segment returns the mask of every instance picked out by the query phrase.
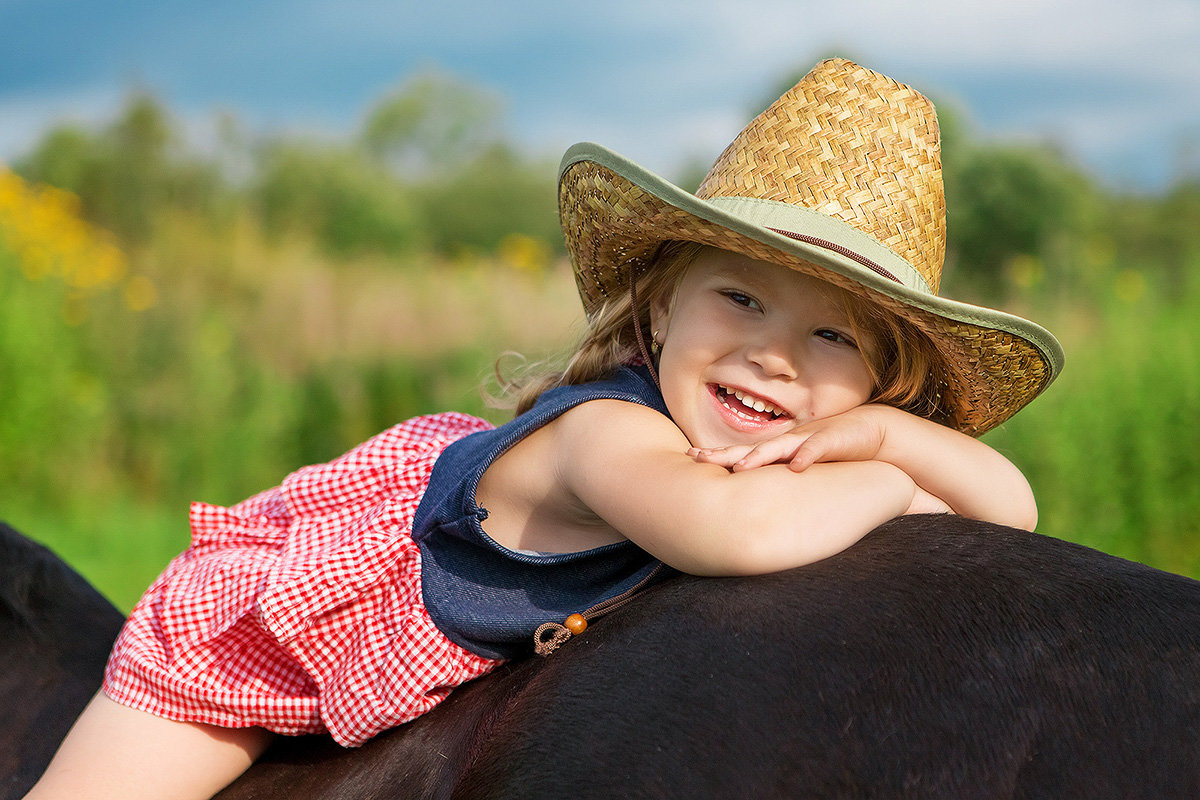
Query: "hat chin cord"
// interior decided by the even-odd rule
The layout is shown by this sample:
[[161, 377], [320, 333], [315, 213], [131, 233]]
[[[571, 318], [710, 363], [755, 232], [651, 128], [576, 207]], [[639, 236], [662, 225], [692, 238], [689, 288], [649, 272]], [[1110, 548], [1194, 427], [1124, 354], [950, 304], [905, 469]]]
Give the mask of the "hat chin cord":
[[629, 269], [630, 281], [630, 291], [631, 311], [634, 330], [639, 350], [654, 383], [660, 394], [662, 390], [657, 371], [650, 352], [647, 346], [640, 321], [636, 290], [636, 280], [633, 269]]

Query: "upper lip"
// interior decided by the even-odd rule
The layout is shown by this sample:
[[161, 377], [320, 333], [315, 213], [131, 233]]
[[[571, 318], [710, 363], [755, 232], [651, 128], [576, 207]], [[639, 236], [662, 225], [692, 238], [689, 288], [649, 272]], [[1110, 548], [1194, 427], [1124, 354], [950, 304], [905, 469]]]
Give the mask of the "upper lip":
[[795, 416], [786, 406], [775, 398], [768, 394], [760, 391], [746, 388], [737, 384], [729, 383], [721, 381], [715, 381], [713, 384], [719, 388], [724, 388], [731, 394], [738, 392], [752, 397], [774, 407], [774, 410], [782, 415], [789, 417]]

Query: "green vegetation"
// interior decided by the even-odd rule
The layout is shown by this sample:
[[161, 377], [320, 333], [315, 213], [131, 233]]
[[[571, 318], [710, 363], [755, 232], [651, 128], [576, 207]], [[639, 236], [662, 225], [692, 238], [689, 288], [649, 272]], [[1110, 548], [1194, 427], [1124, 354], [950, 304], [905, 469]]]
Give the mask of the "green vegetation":
[[[501, 130], [496, 103], [473, 88], [428, 75], [403, 85], [366, 114], [360, 133], [344, 141], [247, 141], [230, 119], [218, 148], [202, 157], [182, 146], [169, 113], [153, 97], [136, 94], [110, 126], [53, 130], [11, 172], [0, 168], [0, 392], [0, 517], [59, 551], [122, 607], [128, 608], [163, 564], [186, 544], [188, 501], [231, 503], [273, 484], [297, 466], [329, 459], [379, 430], [414, 414], [453, 409], [504, 419], [485, 406], [477, 389], [502, 350], [543, 358], [568, 344], [580, 310], [556, 230], [553, 161], [523, 157]], [[1044, 323], [1061, 336], [1069, 356], [1066, 372], [1044, 397], [987, 438], [1027, 471], [1040, 498], [1041, 531], [1196, 577], [1200, 570], [1200, 310], [1200, 183], [1182, 180], [1159, 196], [1125, 195], [1106, 189], [1046, 148], [978, 143], [954, 114], [944, 114], [951, 246], [945, 292], [954, 297], [999, 304]]]

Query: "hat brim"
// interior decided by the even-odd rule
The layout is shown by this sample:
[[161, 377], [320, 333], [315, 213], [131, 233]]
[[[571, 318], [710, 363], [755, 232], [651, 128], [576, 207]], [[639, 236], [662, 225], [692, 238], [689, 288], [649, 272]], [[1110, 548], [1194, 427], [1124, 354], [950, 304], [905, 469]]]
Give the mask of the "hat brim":
[[700, 198], [610, 150], [594, 143], [579, 143], [565, 153], [559, 171], [560, 220], [586, 312], [590, 314], [606, 297], [625, 290], [628, 270], [649, 264], [661, 243], [668, 240], [696, 241], [811, 274], [862, 295], [909, 321], [935, 340], [947, 359], [947, 382], [957, 410], [954, 427], [976, 436], [1008, 419], [1048, 386], [1062, 370], [1064, 358], [1061, 346], [1049, 330], [1013, 314], [943, 298], [893, 268], [894, 262], [879, 266], [878, 250], [863, 257], [864, 235], [843, 223], [815, 213], [791, 222], [787, 231], [812, 239], [805, 242], [763, 224], [761, 217]]

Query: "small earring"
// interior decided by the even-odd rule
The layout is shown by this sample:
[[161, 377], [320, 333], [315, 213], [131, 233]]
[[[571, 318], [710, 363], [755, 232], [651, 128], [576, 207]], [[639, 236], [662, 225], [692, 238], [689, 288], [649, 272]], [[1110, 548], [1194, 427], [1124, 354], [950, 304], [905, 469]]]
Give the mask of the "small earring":
[[651, 353], [657, 355], [661, 348], [660, 333], [659, 329], [652, 332]]

